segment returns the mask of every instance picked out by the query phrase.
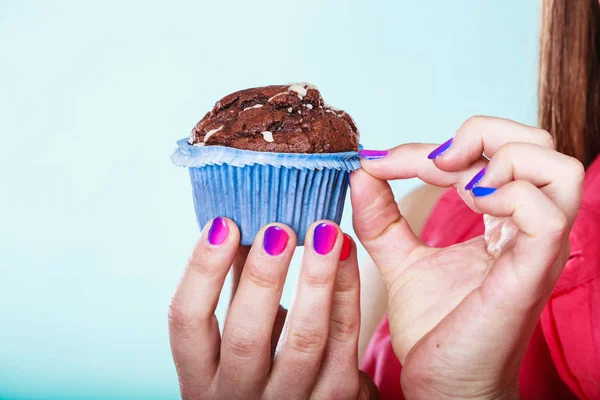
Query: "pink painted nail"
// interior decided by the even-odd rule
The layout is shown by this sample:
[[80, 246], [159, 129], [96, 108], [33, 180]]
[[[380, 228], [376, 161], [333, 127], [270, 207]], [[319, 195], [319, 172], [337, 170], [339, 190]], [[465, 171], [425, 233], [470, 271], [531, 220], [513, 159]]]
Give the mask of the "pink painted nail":
[[263, 242], [263, 247], [266, 253], [272, 256], [276, 256], [282, 253], [285, 249], [289, 240], [289, 236], [285, 230], [280, 227], [276, 226], [271, 226], [265, 230]]
[[335, 226], [327, 223], [322, 223], [317, 225], [314, 231], [313, 244], [314, 249], [317, 253], [321, 255], [325, 255], [329, 253], [333, 248], [336, 242], [338, 231]]
[[209, 229], [208, 236], [208, 242], [212, 245], [218, 246], [224, 243], [229, 233], [229, 228], [225, 219], [221, 217], [216, 217], [213, 221]]
[[377, 160], [381, 159], [385, 157], [389, 154], [389, 151], [371, 150], [360, 150], [359, 152], [359, 156], [364, 159], [367, 160]]

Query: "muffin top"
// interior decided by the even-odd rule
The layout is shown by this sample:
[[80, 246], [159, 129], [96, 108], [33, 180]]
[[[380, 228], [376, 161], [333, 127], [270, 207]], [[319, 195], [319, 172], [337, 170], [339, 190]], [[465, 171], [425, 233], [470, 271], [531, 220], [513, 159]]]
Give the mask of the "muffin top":
[[197, 146], [211, 146], [216, 145], [255, 151], [289, 153], [332, 153], [358, 150], [359, 132], [353, 120], [347, 113], [326, 104], [315, 86], [305, 83], [295, 83], [288, 85], [276, 85], [242, 90], [226, 96], [217, 102], [211, 111], [200, 120], [193, 129], [188, 139], [188, 143]]

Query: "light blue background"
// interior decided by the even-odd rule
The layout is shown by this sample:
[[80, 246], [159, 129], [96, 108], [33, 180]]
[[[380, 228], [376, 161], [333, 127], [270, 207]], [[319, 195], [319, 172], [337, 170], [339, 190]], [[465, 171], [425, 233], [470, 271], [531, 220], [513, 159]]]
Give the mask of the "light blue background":
[[[240, 88], [305, 80], [318, 84], [328, 102], [347, 111], [357, 120], [366, 148], [385, 148], [407, 141], [440, 142], [451, 136], [462, 121], [472, 114], [492, 114], [535, 124], [538, 16], [539, 4], [535, 1], [432, 0], [360, 1], [309, 0], [297, 1], [179, 1], [175, 2], [121, 1], [2, 1], [0, 5], [0, 317], [0, 398], [159, 399], [179, 397], [168, 344], [166, 308], [197, 234], [187, 171], [172, 166], [168, 159], [177, 139], [186, 136], [191, 128], [220, 97]], [[399, 196], [415, 185], [412, 181], [395, 184]], [[293, 284], [286, 288], [284, 303], [288, 304]], [[348, 208], [342, 227], [350, 231]], [[297, 258], [290, 274], [297, 275]]]

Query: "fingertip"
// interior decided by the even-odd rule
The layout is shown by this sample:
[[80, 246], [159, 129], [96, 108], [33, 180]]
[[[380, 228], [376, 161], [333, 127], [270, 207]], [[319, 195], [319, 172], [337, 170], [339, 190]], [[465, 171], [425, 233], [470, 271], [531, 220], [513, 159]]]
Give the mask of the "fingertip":
[[312, 224], [308, 230], [305, 239], [305, 247], [311, 247], [314, 253], [320, 256], [324, 256], [329, 254], [336, 248], [341, 247], [343, 240], [343, 233], [337, 223], [329, 220], [319, 220]]
[[439, 169], [446, 172], [457, 172], [465, 169], [471, 164], [471, 160], [468, 155], [465, 151], [459, 148], [460, 143], [454, 142], [453, 147], [446, 152], [440, 157], [432, 160], [435, 166]]
[[427, 158], [431, 160], [437, 160], [449, 151], [453, 143], [454, 139], [455, 138], [450, 138], [436, 148], [428, 154]]
[[343, 232], [343, 241], [341, 250], [340, 255], [340, 261], [345, 261], [349, 258], [351, 253], [353, 249], [353, 241], [351, 237], [347, 234]]
[[478, 198], [490, 196], [491, 195], [497, 191], [497, 188], [480, 186], [479, 186], [472, 188], [471, 191], [474, 197]]
[[286, 252], [287, 249], [294, 249], [296, 245], [297, 240], [295, 232], [287, 225], [280, 223], [272, 223], [263, 227], [260, 232], [255, 241], [255, 245], [258, 242], [262, 243], [262, 250], [269, 256], [276, 257], [281, 255]]
[[223, 245], [229, 245], [233, 243], [239, 244], [240, 238], [240, 234], [239, 229], [234, 221], [226, 217], [216, 217], [206, 224], [201, 234], [200, 243], [205, 241], [212, 247], [219, 247]]
[[364, 149], [366, 150], [360, 150], [359, 152], [359, 156], [360, 156], [362, 160], [369, 161], [375, 161], [380, 160], [384, 158], [389, 155], [390, 151], [388, 150], [368, 150]]

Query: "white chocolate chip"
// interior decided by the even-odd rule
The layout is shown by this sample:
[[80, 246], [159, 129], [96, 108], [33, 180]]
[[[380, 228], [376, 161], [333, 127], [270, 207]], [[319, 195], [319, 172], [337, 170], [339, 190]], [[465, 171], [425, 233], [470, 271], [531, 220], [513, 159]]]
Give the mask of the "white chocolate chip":
[[268, 99], [269, 104], [271, 101], [272, 100], [279, 96], [288, 94], [288, 92], [282, 92], [280, 93], [279, 93], [275, 95]]
[[289, 113], [292, 113], [293, 109], [294, 108], [290, 107], [287, 109]]
[[297, 93], [301, 101], [307, 93], [307, 89], [305, 87], [303, 83], [293, 83], [295, 84], [291, 84], [288, 88], [288, 91], [293, 91]]
[[298, 110], [298, 114], [302, 115], [300, 114], [302, 114], [301, 110]]
[[225, 126], [221, 126], [221, 127], [211, 130], [207, 132], [206, 133], [203, 141], [206, 142], [210, 137], [211, 136], [222, 129]]
[[304, 105], [306, 106], [304, 107], [306, 107], [311, 110], [313, 109], [313, 105], [309, 103]]
[[243, 109], [242, 111], [246, 111], [246, 110], [259, 108], [263, 107], [263, 104], [256, 104], [256, 105], [249, 107]]
[[274, 141], [273, 137], [272, 132], [268, 131], [263, 131], [265, 132], [261, 132], [265, 141], [269, 142], [273, 142]]

